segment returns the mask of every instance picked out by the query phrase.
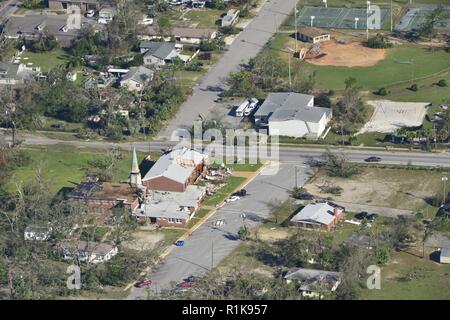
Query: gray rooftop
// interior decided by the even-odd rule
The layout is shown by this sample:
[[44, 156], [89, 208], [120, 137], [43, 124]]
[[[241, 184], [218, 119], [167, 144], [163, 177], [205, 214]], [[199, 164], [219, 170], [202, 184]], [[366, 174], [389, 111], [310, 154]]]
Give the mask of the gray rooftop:
[[14, 38], [20, 37], [33, 38], [45, 33], [54, 36], [59, 40], [63, 40], [70, 39], [79, 35], [83, 26], [93, 22], [92, 19], [90, 20], [82, 16], [81, 19], [81, 25], [78, 27], [69, 27], [75, 23], [70, 21], [70, 17], [66, 15], [29, 14], [22, 16], [11, 16], [5, 24], [3, 32], [7, 37]]
[[168, 59], [169, 59], [171, 54], [175, 49], [175, 43], [165, 42], [149, 42], [145, 41], [140, 43], [140, 49], [144, 49], [147, 50], [145, 54], [145, 56], [151, 55], [163, 60]]
[[14, 64], [7, 62], [0, 62], [0, 77], [3, 78], [11, 79], [15, 79], [17, 75], [19, 66], [18, 64]]
[[147, 173], [143, 179], [144, 181], [163, 176], [167, 178], [178, 182], [183, 183], [187, 180], [194, 170], [194, 167], [201, 163], [201, 161], [207, 158], [207, 156], [196, 151], [184, 147], [179, 149], [174, 150], [169, 153], [162, 155]]
[[264, 102], [255, 113], [255, 117], [263, 118], [268, 117], [272, 121], [281, 121], [292, 120], [294, 119], [309, 122], [317, 122], [322, 118], [324, 114], [328, 114], [332, 111], [327, 108], [316, 107], [312, 106], [314, 97], [315, 96], [291, 92], [287, 92], [285, 93], [270, 93]]
[[133, 215], [138, 217], [141, 216], [158, 218], [188, 219], [191, 214], [189, 210], [191, 208], [197, 208], [200, 200], [204, 195], [206, 191], [206, 187], [204, 187], [189, 185], [184, 192], [170, 192], [154, 191], [145, 201], [140, 210], [133, 212]]
[[313, 287], [317, 285], [324, 284], [330, 289], [340, 280], [340, 273], [338, 272], [312, 269], [301, 268], [293, 272], [287, 274], [284, 278], [287, 280], [291, 280], [298, 281], [302, 283], [301, 290], [309, 290], [314, 289]]
[[308, 204], [298, 213], [291, 219], [291, 222], [298, 222], [316, 224], [320, 224], [327, 225], [331, 223], [334, 219], [334, 208], [327, 203], [316, 203], [314, 204]]
[[142, 66], [138, 66], [140, 67], [131, 67], [128, 73], [122, 77], [121, 81], [132, 80], [143, 84], [149, 81], [153, 78], [153, 71], [149, 69]]

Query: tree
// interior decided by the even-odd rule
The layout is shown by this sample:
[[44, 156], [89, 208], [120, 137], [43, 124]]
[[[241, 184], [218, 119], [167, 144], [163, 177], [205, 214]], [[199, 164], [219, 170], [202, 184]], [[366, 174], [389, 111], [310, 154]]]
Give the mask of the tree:
[[378, 34], [368, 39], [367, 44], [368, 47], [371, 48], [381, 49], [386, 48], [390, 48], [393, 46], [391, 42], [389, 42], [388, 38], [385, 36], [381, 34]]
[[158, 27], [159, 35], [163, 38], [170, 36], [171, 36], [172, 32], [172, 26], [170, 21], [166, 16], [162, 16], [158, 18], [157, 23]]
[[324, 154], [325, 161], [324, 168], [327, 174], [328, 175], [334, 177], [334, 176], [338, 177], [347, 178], [360, 172], [359, 168], [353, 164], [352, 165], [344, 155], [338, 155], [328, 151]]
[[445, 17], [445, 13], [443, 8], [441, 4], [439, 6], [427, 15], [426, 19], [420, 27], [419, 30], [419, 34], [422, 36], [428, 36], [430, 41], [436, 36], [436, 25]]

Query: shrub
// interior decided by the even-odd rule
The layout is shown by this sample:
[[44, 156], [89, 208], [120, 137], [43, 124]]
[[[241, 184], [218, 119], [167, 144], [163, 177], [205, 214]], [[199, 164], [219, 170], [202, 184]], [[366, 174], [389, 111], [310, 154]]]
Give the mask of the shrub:
[[416, 92], [420, 89], [419, 88], [417, 84], [413, 84], [410, 88], [411, 90]]
[[442, 79], [440, 80], [439, 80], [437, 84], [439, 85], [437, 86], [443, 87], [447, 87], [448, 85], [448, 84], [447, 80], [443, 79]]
[[381, 34], [378, 34], [373, 37], [369, 38], [367, 42], [367, 46], [370, 48], [378, 48], [376, 49], [384, 48], [388, 48], [392, 47], [392, 43], [389, 42], [388, 38]]
[[390, 92], [385, 88], [383, 87], [379, 89], [377, 94], [381, 96], [385, 96]]

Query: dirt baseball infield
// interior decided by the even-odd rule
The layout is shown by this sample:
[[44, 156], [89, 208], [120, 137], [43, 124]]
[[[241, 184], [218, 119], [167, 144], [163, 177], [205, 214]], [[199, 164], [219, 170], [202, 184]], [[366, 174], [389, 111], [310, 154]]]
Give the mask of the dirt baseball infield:
[[321, 50], [325, 55], [318, 57], [319, 58], [305, 60], [314, 65], [330, 66], [353, 67], [369, 67], [374, 65], [385, 58], [386, 50], [384, 49], [372, 49], [364, 46], [359, 42], [354, 42], [346, 44], [341, 44], [335, 41], [328, 41], [320, 43]]

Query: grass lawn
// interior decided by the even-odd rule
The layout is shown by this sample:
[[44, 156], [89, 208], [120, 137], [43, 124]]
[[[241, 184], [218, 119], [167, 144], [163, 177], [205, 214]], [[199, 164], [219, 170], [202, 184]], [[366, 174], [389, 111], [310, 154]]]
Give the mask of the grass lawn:
[[163, 228], [161, 229], [156, 232], [161, 233], [164, 235], [164, 242], [168, 245], [173, 245], [176, 241], [179, 238], [187, 231], [184, 229], [167, 228]]
[[215, 206], [219, 204], [223, 201], [237, 188], [247, 179], [243, 177], [239, 177], [231, 176], [226, 179], [226, 184], [213, 195], [208, 197], [203, 201], [202, 205], [209, 206]]
[[57, 66], [67, 63], [68, 59], [68, 55], [61, 49], [55, 49], [48, 52], [39, 53], [35, 53], [27, 51], [23, 54], [21, 58], [21, 62], [26, 64], [31, 62], [33, 67], [40, 67], [41, 71], [45, 72]]
[[[31, 180], [40, 166], [44, 179], [50, 180], [51, 191], [56, 193], [63, 187], [72, 188], [86, 176], [88, 163], [93, 160], [102, 158], [105, 153], [105, 150], [85, 149], [78, 149], [71, 146], [58, 145], [53, 146], [37, 147], [29, 147], [23, 148], [24, 152], [31, 158], [30, 163], [26, 166], [15, 169], [12, 173], [8, 183], [6, 185], [7, 189], [11, 191], [15, 188], [14, 181], [24, 183]], [[131, 165], [131, 153], [124, 151], [122, 159], [118, 161], [113, 173], [113, 181], [118, 181], [128, 178]], [[141, 159], [148, 154], [138, 153], [138, 158]]]
[[[390, 261], [386, 265], [381, 268], [381, 290], [363, 290], [361, 293], [361, 298], [366, 299], [390, 299], [401, 300], [424, 299], [450, 299], [450, 277], [448, 276], [450, 272], [450, 265], [444, 265], [436, 263], [428, 259], [421, 258], [406, 252], [392, 252]], [[406, 275], [415, 275], [410, 281], [404, 279]]]
[[186, 18], [189, 26], [199, 28], [217, 28], [216, 21], [219, 20], [221, 15], [225, 13], [225, 11], [213, 9], [200, 9], [192, 10], [186, 14], [185, 14], [184, 18]]
[[[438, 50], [431, 52], [427, 48], [415, 45], [405, 44], [388, 50], [387, 57], [372, 67], [355, 67], [349, 68], [345, 67], [323, 66], [317, 66], [306, 63], [302, 63], [300, 69], [313, 71], [317, 71], [316, 76], [317, 87], [324, 89], [331, 89], [340, 90], [344, 88], [344, 82], [347, 77], [355, 77], [360, 85], [365, 89], [377, 90], [381, 87], [396, 83], [425, 77], [450, 68], [450, 54], [442, 50]], [[412, 64], [400, 64], [395, 61], [412, 61]]]

